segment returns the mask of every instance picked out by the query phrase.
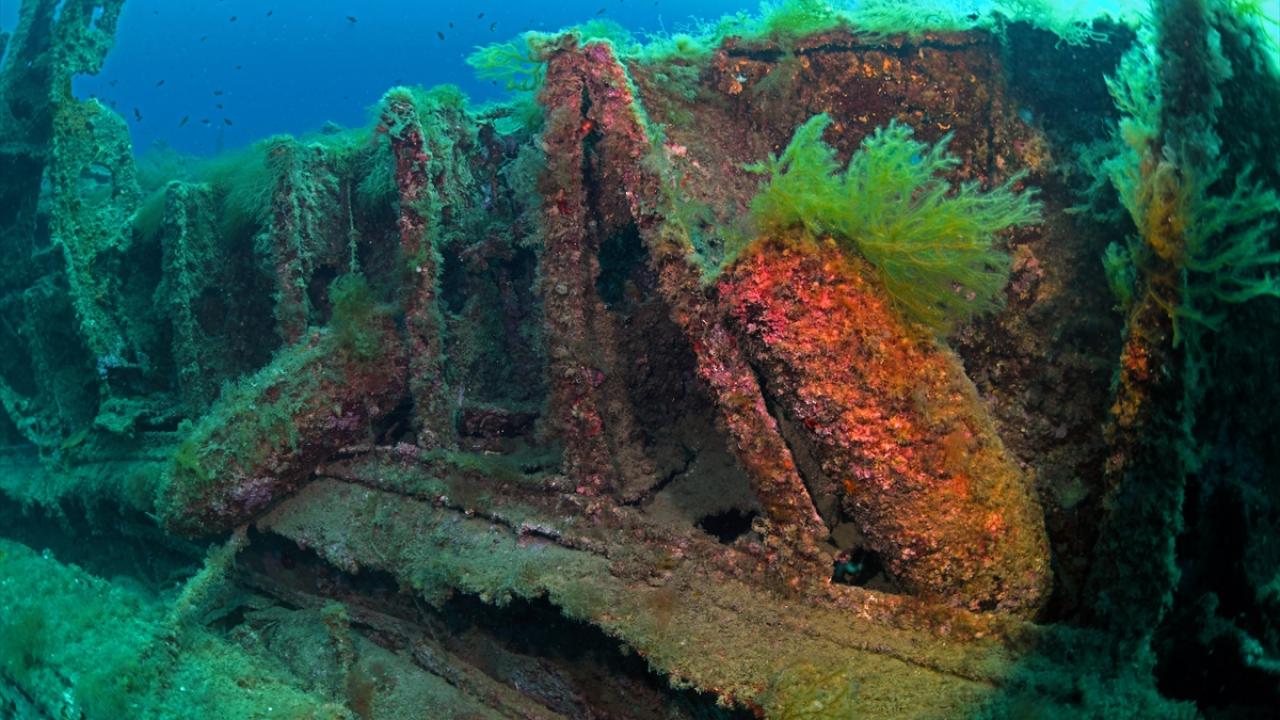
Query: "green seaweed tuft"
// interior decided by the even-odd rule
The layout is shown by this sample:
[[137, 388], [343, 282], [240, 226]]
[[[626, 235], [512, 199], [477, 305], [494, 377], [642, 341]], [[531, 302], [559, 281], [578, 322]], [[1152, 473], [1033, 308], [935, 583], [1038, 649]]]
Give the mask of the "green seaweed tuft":
[[1008, 255], [993, 247], [995, 233], [1007, 228], [1039, 221], [1041, 208], [1030, 193], [1013, 191], [1020, 175], [985, 193], [973, 181], [954, 186], [942, 177], [960, 162], [946, 151], [947, 138], [932, 147], [916, 141], [910, 128], [893, 122], [869, 135], [841, 173], [834, 150], [821, 139], [831, 119], [823, 113], [803, 124], [782, 154], [747, 168], [770, 176], [752, 202], [752, 220], [758, 233], [770, 234], [801, 227], [810, 238], [831, 236], [872, 263], [890, 296], [908, 316], [944, 334], [957, 323], [999, 308], [1009, 271]]
[[162, 142], [157, 142], [143, 154], [138, 157], [136, 164], [138, 182], [141, 190], [147, 192], [163, 189], [171, 180], [191, 180], [200, 162], [197, 158], [181, 154], [169, 145]]
[[752, 216], [760, 231], [770, 233], [801, 226], [814, 235], [834, 233], [832, 220], [838, 216], [845, 201], [838, 173], [840, 168], [833, 149], [823, 141], [822, 134], [832, 121], [827, 114], [816, 115], [798, 128], [782, 154], [745, 167], [750, 172], [770, 175], [768, 182], [752, 201]]
[[213, 482], [213, 478], [202, 462], [200, 456], [200, 447], [189, 437], [179, 444], [173, 455], [173, 461], [174, 469], [184, 477], [192, 479], [200, 486], [207, 486]]
[[383, 335], [378, 330], [381, 318], [387, 314], [387, 309], [378, 304], [363, 274], [359, 273], [349, 273], [336, 278], [329, 287], [329, 297], [332, 308], [330, 324], [334, 340], [340, 349], [361, 360], [371, 360], [381, 353], [380, 341]]
[[646, 49], [630, 31], [617, 23], [606, 19], [595, 19], [579, 25], [572, 26], [554, 34], [530, 31], [503, 42], [476, 47], [466, 60], [478, 77], [514, 93], [498, 126], [499, 131], [508, 135], [524, 131], [536, 132], [541, 129], [542, 111], [534, 99], [534, 93], [541, 88], [545, 77], [547, 51], [559, 45], [561, 37], [572, 36], [578, 44], [603, 41], [612, 45], [618, 54], [638, 56]]
[[1133, 302], [1137, 281], [1137, 275], [1130, 250], [1127, 246], [1116, 242], [1111, 242], [1106, 249], [1102, 260], [1105, 274], [1111, 291], [1118, 303], [1117, 308], [1123, 311], [1129, 308]]
[[[1115, 75], [1107, 79], [1108, 88], [1121, 115], [1113, 145], [1119, 150], [1101, 165], [1137, 231], [1138, 239], [1129, 241], [1137, 250], [1129, 254], [1127, 272], [1136, 275], [1146, 252], [1174, 259], [1181, 264], [1181, 304], [1171, 309], [1176, 346], [1191, 336], [1192, 355], [1198, 355], [1202, 335], [1219, 331], [1234, 306], [1261, 297], [1280, 297], [1280, 251], [1272, 250], [1271, 239], [1280, 217], [1280, 195], [1254, 178], [1254, 167], [1246, 162], [1232, 177], [1227, 157], [1218, 156], [1220, 140], [1208, 134], [1198, 144], [1212, 153], [1196, 167], [1189, 161], [1197, 153], [1163, 148], [1158, 162], [1152, 155], [1159, 139], [1164, 100], [1158, 74], [1158, 56], [1150, 38], [1141, 41], [1123, 56]], [[1108, 249], [1107, 265], [1110, 278], [1111, 264], [1120, 260]], [[1217, 70], [1226, 80], [1230, 68], [1221, 64]]]
[[762, 14], [759, 32], [764, 35], [775, 38], [799, 37], [831, 29], [840, 25], [846, 18], [846, 14], [838, 10], [828, 0], [783, 0], [782, 2], [762, 4]]
[[509, 40], [476, 48], [465, 60], [471, 66], [479, 78], [490, 81], [512, 91], [532, 91], [541, 86], [545, 72], [545, 65], [540, 55], [539, 45], [540, 33], [527, 32]]
[[135, 236], [146, 241], [154, 239], [159, 233], [163, 225], [167, 191], [164, 185], [147, 194], [135, 211], [132, 220], [132, 224]]
[[355, 188], [354, 198], [361, 208], [368, 210], [391, 207], [397, 199], [398, 191], [395, 175], [396, 163], [390, 140], [383, 134], [373, 139], [373, 148], [368, 152], [360, 156], [357, 161], [357, 175], [360, 179]]
[[265, 225], [269, 212], [276, 177], [269, 164], [269, 150], [282, 139], [278, 137], [257, 143], [247, 149], [210, 159], [198, 172], [199, 177], [213, 188], [221, 204], [220, 229], [224, 236], [235, 236], [252, 231]]

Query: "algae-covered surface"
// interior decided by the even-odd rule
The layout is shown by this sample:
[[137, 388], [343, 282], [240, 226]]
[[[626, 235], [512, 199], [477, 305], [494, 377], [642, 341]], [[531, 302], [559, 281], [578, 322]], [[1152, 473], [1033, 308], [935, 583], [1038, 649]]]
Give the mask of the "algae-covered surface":
[[[412, 87], [391, 76], [364, 125], [269, 137], [208, 157], [134, 146], [143, 113], [74, 90], [111, 55], [125, 0], [24, 0], [0, 37], [0, 555], [0, 718], [379, 718], [1268, 718], [1280, 704], [1280, 132], [1280, 61], [1274, 8], [1242, 0], [1173, 0], [1096, 12], [1080, 4], [785, 0], [680, 32], [638, 35], [600, 17], [475, 48], [467, 62], [507, 95], [481, 104], [456, 86]], [[498, 40], [499, 12], [477, 5], [471, 15]], [[425, 42], [447, 43], [453, 22], [420, 30]]]

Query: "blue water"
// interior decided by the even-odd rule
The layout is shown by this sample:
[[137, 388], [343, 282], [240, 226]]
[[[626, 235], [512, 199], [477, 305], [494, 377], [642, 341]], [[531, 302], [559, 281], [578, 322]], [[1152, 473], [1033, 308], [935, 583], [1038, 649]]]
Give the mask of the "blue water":
[[[635, 31], [675, 30], [690, 25], [691, 16], [712, 19], [733, 11], [758, 8], [757, 0], [553, 0], [538, 2], [479, 0], [469, 2], [320, 0], [127, 0], [121, 19], [116, 44], [100, 76], [79, 78], [74, 89], [80, 97], [94, 95], [113, 105], [129, 122], [136, 151], [143, 153], [160, 140], [183, 152], [206, 154], [246, 144], [274, 133], [301, 134], [331, 121], [348, 126], [364, 124], [369, 110], [387, 88], [397, 84], [458, 83], [476, 100], [493, 99], [502, 91], [476, 78], [464, 59], [475, 46], [505, 40], [527, 29], [552, 30], [598, 17], [609, 18]], [[0, 0], [0, 28], [14, 28], [18, 0]]]

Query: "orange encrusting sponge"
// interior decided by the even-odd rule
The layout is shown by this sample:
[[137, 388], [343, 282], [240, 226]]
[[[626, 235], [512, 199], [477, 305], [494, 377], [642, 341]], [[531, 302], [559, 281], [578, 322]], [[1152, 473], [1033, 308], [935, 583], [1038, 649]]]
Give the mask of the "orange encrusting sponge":
[[957, 357], [930, 334], [902, 318], [866, 261], [841, 251], [834, 243], [773, 236], [756, 242], [722, 278], [718, 288], [754, 362], [769, 380], [767, 391], [796, 424], [802, 425], [824, 472], [844, 489], [843, 504], [894, 577], [912, 594], [977, 611], [996, 610], [1031, 617], [1047, 601], [1051, 583], [1049, 552], [1042, 513], [1029, 479], [1004, 446]]

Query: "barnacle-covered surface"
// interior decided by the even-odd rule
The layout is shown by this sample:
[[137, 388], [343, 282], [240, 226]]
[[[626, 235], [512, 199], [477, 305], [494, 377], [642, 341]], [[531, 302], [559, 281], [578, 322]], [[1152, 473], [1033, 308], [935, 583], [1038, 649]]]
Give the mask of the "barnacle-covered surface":
[[[523, 78], [527, 94], [510, 104], [474, 109], [455, 88], [391, 88], [367, 128], [275, 139], [143, 184], [122, 122], [107, 106], [70, 95], [70, 76], [96, 70], [109, 47], [120, 2], [27, 0], [0, 75], [0, 536], [0, 715], [22, 717], [513, 717], [526, 718], [1171, 717], [1262, 712], [1280, 702], [1280, 600], [1275, 508], [1277, 199], [1275, 62], [1248, 3], [1164, 2], [1145, 25], [1057, 26], [957, 21], [945, 32], [821, 10], [823, 3], [786, 2], [760, 24], [641, 47], [581, 30], [522, 38], [523, 49], [483, 55]], [[750, 166], [782, 153], [798, 127], [824, 112], [838, 168], [878, 129], [897, 122], [958, 158], [937, 181], [968, 197], [993, 188], [1036, 193], [1043, 219], [994, 236], [1010, 275], [996, 312], [951, 326], [919, 324], [865, 256], [834, 238], [751, 222], [752, 201], [766, 180]]]

